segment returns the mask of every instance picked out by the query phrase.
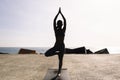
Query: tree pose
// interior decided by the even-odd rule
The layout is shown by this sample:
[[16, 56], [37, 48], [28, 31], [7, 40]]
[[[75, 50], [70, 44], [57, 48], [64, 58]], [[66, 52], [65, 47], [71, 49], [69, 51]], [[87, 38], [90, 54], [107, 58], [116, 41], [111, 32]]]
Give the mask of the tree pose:
[[[59, 67], [58, 72], [56, 78], [59, 76], [60, 76], [62, 66], [63, 62], [63, 58], [65, 50], [64, 37], [65, 37], [66, 25], [66, 20], [61, 11], [61, 8], [59, 8], [59, 10], [57, 14], [54, 19], [53, 23], [54, 29], [56, 40], [54, 47], [48, 50], [45, 54], [45, 56], [50, 57], [48, 56], [58, 55], [59, 63]], [[56, 21], [59, 14], [62, 16], [63, 20], [63, 23], [62, 20], [58, 20], [56, 24]]]

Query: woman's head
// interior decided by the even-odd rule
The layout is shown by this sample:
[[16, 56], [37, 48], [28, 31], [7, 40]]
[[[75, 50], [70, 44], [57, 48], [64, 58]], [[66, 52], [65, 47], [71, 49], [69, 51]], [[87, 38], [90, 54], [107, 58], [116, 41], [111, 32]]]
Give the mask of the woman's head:
[[58, 20], [57, 23], [57, 27], [62, 28], [63, 22], [62, 24], [62, 20]]

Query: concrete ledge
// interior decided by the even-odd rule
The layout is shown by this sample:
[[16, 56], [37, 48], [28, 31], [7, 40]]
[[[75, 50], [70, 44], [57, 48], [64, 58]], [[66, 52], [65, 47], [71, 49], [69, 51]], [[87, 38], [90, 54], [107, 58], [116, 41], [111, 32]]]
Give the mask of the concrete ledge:
[[[94, 54], [84, 55], [73, 55], [75, 54], [69, 55], [65, 54], [64, 59], [63, 68], [67, 68], [67, 73], [68, 73], [71, 80], [120, 80], [120, 55], [107, 54], [103, 54], [97, 55], [98, 54], [92, 55]], [[24, 55], [8, 55], [0, 54], [0, 79], [3, 80], [43, 80], [49, 68], [56, 69], [58, 68], [58, 56], [48, 57], [46, 57], [43, 55], [28, 54]]]

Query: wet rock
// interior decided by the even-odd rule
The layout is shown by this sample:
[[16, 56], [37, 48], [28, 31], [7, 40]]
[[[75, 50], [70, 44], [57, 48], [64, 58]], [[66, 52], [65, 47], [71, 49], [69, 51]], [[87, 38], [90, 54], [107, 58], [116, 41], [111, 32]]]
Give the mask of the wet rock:
[[85, 47], [78, 47], [80, 48], [76, 48], [72, 49], [68, 48], [65, 49], [67, 54], [71, 53], [78, 54], [87, 54], [86, 49]]
[[94, 53], [95, 54], [109, 54], [109, 52], [107, 48], [105, 48], [100, 50], [99, 50]]
[[87, 49], [87, 54], [93, 54], [93, 52], [89, 49]]
[[37, 54], [35, 50], [25, 49], [23, 49], [21, 48], [18, 53], [19, 54]]

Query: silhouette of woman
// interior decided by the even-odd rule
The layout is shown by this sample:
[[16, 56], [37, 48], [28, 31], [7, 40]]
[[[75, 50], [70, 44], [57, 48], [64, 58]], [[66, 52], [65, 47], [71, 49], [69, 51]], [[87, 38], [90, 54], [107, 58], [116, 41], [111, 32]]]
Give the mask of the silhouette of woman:
[[[61, 8], [59, 8], [59, 10], [57, 14], [54, 19], [53, 23], [54, 29], [56, 40], [54, 47], [48, 50], [45, 54], [46, 58], [47, 57], [55, 55], [58, 55], [59, 63], [59, 67], [58, 72], [56, 77], [60, 76], [62, 66], [63, 62], [63, 58], [65, 50], [64, 39], [66, 28], [66, 20], [61, 11]], [[63, 19], [63, 23], [62, 20], [58, 20], [56, 25], [56, 20], [59, 14], [61, 14], [61, 15]]]

